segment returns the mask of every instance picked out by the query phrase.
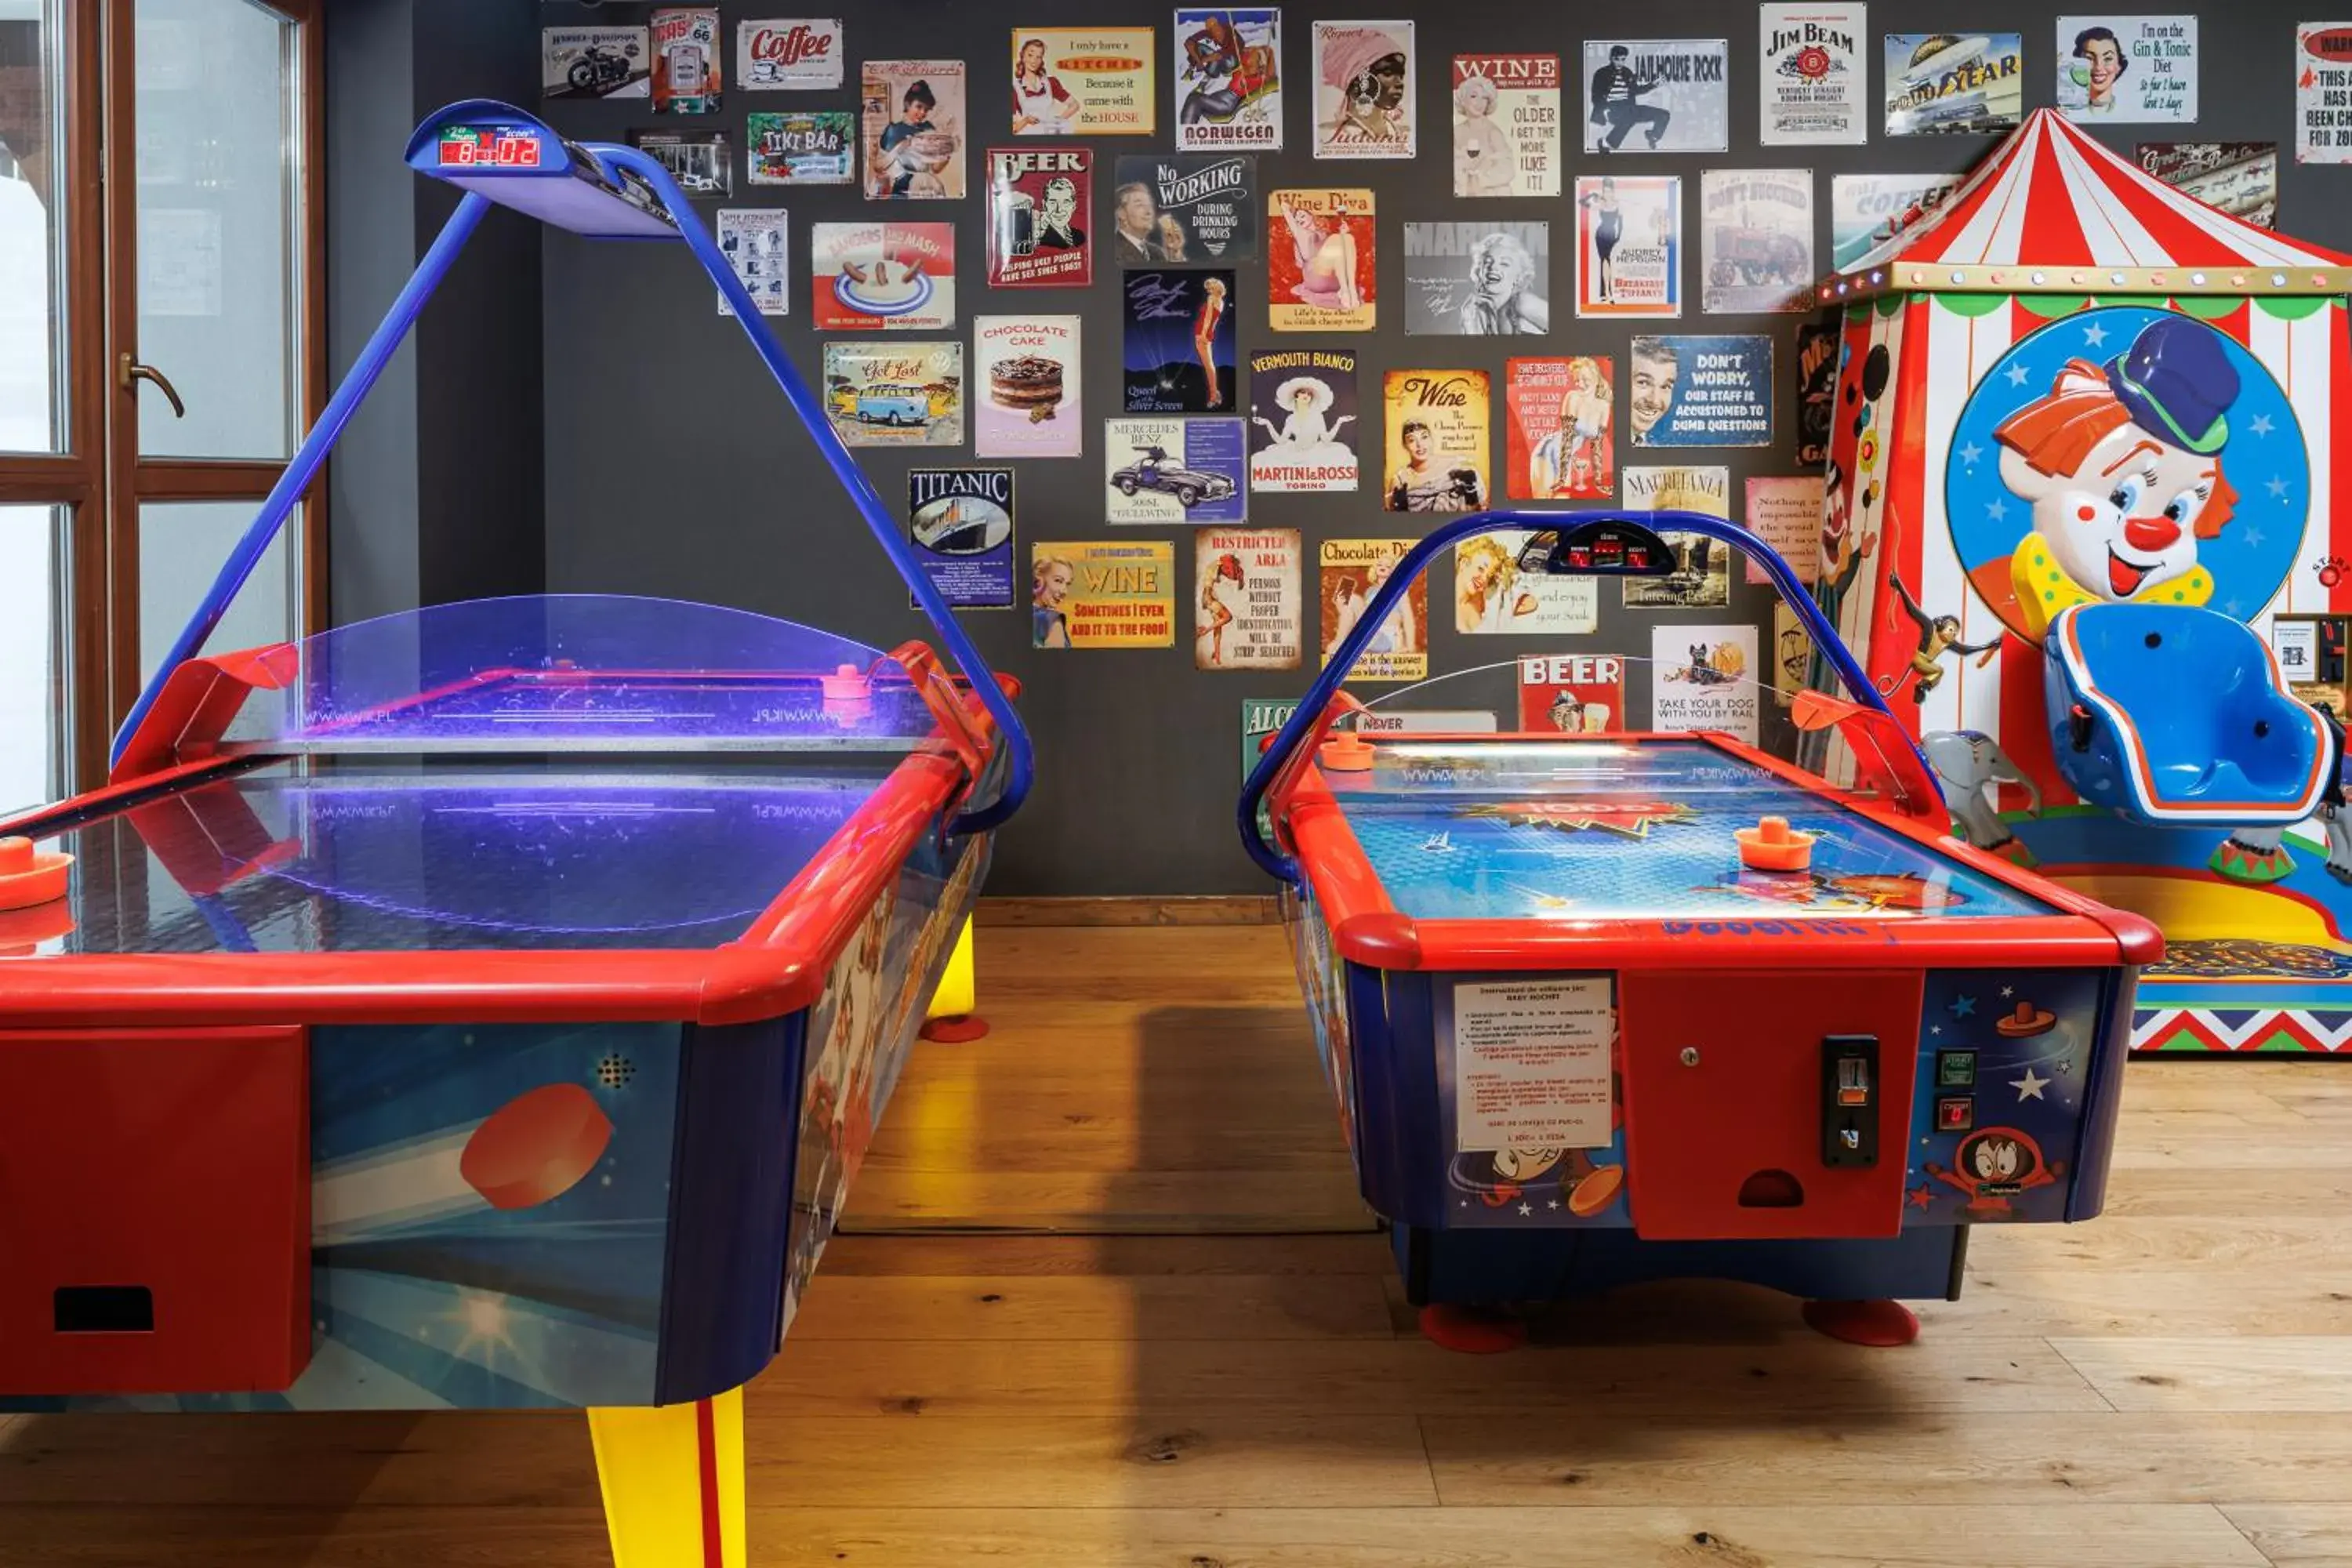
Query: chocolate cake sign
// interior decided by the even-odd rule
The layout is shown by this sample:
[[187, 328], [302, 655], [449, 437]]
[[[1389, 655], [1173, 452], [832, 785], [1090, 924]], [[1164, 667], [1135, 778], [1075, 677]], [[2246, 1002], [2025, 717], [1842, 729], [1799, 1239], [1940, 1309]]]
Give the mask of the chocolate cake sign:
[[975, 354], [982, 394], [976, 404], [976, 452], [982, 457], [1076, 457], [1081, 451], [1079, 361], [1080, 319], [1074, 315], [981, 317], [975, 321]]

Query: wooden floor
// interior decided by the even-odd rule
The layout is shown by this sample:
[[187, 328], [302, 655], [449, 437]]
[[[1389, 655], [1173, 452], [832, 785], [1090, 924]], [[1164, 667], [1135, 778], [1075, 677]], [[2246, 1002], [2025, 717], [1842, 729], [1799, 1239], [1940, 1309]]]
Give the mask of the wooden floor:
[[976, 1047], [925, 1052], [895, 1097], [851, 1195], [851, 1232], [1000, 1229], [1146, 1233], [1370, 1230], [1278, 926], [1227, 925], [1183, 928], [982, 928], [981, 994], [994, 1032]]
[[[1859, 1351], [1809, 1335], [1786, 1300], [1742, 1288], [1651, 1288], [1544, 1318], [1532, 1348], [1499, 1359], [1449, 1356], [1412, 1334], [1377, 1236], [852, 1236], [834, 1244], [782, 1356], [750, 1393], [753, 1562], [764, 1568], [2173, 1568], [2352, 1563], [2352, 1062], [2155, 1063], [2134, 1068], [2108, 1215], [2087, 1226], [1978, 1229], [1965, 1300], [1923, 1308], [1927, 1336], [1905, 1351]], [[925, 1047], [863, 1187], [866, 1224], [1040, 1221], [1068, 1228], [1178, 1226], [1191, 1211], [1254, 1229], [1356, 1221], [1274, 931], [982, 931], [982, 975], [999, 1034], [981, 1047]], [[0, 1564], [66, 1568], [601, 1566], [604, 1550], [584, 1429], [572, 1417], [374, 1415], [330, 1417], [0, 1418]]]

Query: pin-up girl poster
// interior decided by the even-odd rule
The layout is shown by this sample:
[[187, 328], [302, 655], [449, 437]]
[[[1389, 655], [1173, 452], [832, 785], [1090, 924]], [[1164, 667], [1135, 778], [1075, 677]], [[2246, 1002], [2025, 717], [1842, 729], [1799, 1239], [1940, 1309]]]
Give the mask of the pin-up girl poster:
[[2149, 307], [2097, 307], [2049, 323], [2017, 342], [1980, 381], [1964, 409], [1948, 456], [1947, 506], [1955, 546], [1975, 588], [2008, 627], [2037, 642], [2053, 616], [2069, 605], [2095, 601], [2209, 605], [2242, 621], [2260, 614], [2285, 579], [2303, 535], [2311, 482], [2303, 436], [2283, 389], [2246, 348], [2205, 321]]
[[1368, 189], [1274, 190], [1268, 196], [1268, 326], [1275, 331], [1369, 332], [1376, 324], [1376, 282], [1373, 193]]

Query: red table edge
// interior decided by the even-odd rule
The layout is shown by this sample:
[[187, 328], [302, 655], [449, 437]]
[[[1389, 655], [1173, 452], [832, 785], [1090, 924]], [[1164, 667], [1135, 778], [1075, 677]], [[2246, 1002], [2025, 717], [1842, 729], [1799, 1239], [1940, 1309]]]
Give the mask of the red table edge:
[[1804, 967], [1861, 969], [1894, 963], [1939, 968], [2015, 963], [2021, 942], [2032, 945], [2032, 967], [2147, 965], [2162, 958], [2163, 939], [2157, 926], [2141, 916], [2108, 908], [1869, 800], [1837, 792], [1822, 780], [1728, 735], [1709, 731], [1571, 735], [1521, 732], [1393, 736], [1408, 744], [1486, 743], [1512, 741], [1603, 744], [1650, 742], [1699, 742], [1853, 809], [1867, 820], [2053, 908], [2050, 915], [1966, 919], [1789, 918], [1760, 903], [1754, 916], [1675, 920], [1483, 918], [1415, 921], [1394, 906], [1318, 767], [1303, 773], [1281, 807], [1276, 826], [1291, 839], [1343, 958], [1371, 968], [1411, 971], [1570, 969], [1780, 969], [1799, 961]]
[[[132, 954], [68, 954], [0, 961], [0, 1002], [11, 1027], [206, 1026], [264, 1023], [604, 1022], [683, 1020], [717, 1026], [782, 1016], [814, 1004], [837, 958], [920, 836], [939, 825], [950, 803], [973, 785], [947, 736], [936, 731], [929, 746], [903, 759], [736, 941], [702, 951], [626, 949], [543, 952]], [[61, 818], [121, 806], [160, 789], [278, 760], [239, 756], [172, 764], [1, 822], [0, 832], [41, 837]], [[961, 687], [976, 734], [991, 727], [984, 705]]]

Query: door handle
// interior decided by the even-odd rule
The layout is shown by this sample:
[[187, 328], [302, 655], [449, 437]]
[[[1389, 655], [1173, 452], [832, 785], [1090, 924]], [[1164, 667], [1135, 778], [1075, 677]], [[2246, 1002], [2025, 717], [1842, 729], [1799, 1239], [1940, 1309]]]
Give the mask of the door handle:
[[140, 380], [149, 381], [157, 386], [171, 405], [175, 417], [185, 418], [186, 409], [184, 401], [173, 384], [164, 374], [153, 367], [136, 362], [132, 354], [127, 352], [121, 354], [118, 363], [118, 384], [125, 390], [132, 390]]

